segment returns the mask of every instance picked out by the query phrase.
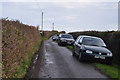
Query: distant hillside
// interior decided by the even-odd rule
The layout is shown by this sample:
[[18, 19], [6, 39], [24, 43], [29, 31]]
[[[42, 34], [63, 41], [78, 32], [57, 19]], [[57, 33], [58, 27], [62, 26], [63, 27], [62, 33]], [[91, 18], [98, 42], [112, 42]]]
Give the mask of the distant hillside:
[[[38, 30], [34, 26], [30, 26], [23, 24], [18, 21], [14, 21], [2, 19], [3, 20], [0, 20], [1, 23], [2, 21], [2, 31], [3, 29], [2, 36], [2, 54], [3, 68], [3, 72], [2, 77], [5, 78], [9, 77], [13, 77], [13, 75], [15, 76], [14, 74], [18, 69], [21, 64], [21, 63], [26, 64], [31, 64], [29, 63], [24, 63], [24, 61], [26, 61], [27, 59], [27, 61], [31, 59], [30, 56], [32, 56], [37, 50], [39, 46], [40, 42], [40, 35]], [[24, 69], [28, 68], [28, 66], [24, 66], [23, 65]], [[25, 73], [21, 73], [21, 76], [25, 75], [23, 74]]]

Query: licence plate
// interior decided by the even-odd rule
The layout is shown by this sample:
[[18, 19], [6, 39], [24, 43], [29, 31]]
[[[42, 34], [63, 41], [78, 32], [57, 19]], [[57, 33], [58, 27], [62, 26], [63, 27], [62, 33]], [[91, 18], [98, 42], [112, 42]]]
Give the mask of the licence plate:
[[106, 58], [102, 56], [96, 56], [93, 58], [97, 58], [104, 59]]
[[95, 56], [94, 58], [99, 58], [99, 56]]
[[71, 42], [68, 42], [68, 44], [71, 44]]
[[101, 59], [105, 59], [105, 57], [101, 56], [100, 57]]

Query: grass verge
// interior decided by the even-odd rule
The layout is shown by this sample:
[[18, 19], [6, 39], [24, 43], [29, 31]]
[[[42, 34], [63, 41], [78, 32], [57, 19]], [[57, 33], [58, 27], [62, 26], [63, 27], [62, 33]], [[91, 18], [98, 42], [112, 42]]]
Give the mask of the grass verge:
[[117, 65], [109, 65], [97, 63], [94, 63], [95, 66], [101, 71], [107, 75], [111, 78], [119, 78], [119, 80], [120, 80], [120, 75], [119, 74], [120, 70]]
[[[119, 75], [120, 70], [120, 66], [116, 65], [109, 65], [97, 63], [94, 63], [95, 68], [96, 67], [102, 72], [111, 78], [118, 78], [118, 80], [120, 80], [120, 73]], [[73, 46], [65, 46], [69, 49], [72, 50], [73, 48]]]
[[66, 47], [70, 50], [72, 51], [73, 47], [74, 46], [67, 45]]
[[43, 37], [42, 36], [41, 40], [47, 40], [49, 38]]
[[36, 46], [33, 46], [33, 49], [26, 54], [28, 54], [26, 58], [25, 57], [20, 65], [19, 67], [18, 65], [17, 71], [14, 73], [13, 74], [11, 77], [14, 78], [23, 78], [24, 77], [26, 73], [28, 68], [32, 62], [32, 59], [34, 55], [38, 50], [42, 41], [49, 39], [45, 37], [41, 37], [40, 42], [38, 42], [34, 45]]
[[73, 48], [73, 46], [68, 46], [70, 45], [66, 46], [68, 49], [72, 50]]
[[14, 73], [13, 74], [11, 77], [12, 78], [23, 78], [24, 77], [26, 73], [28, 68], [32, 61], [32, 59], [34, 55], [38, 50], [42, 40], [41, 39], [39, 43], [38, 41], [35, 45], [34, 47], [33, 45], [33, 49], [27, 53], [27, 57], [25, 57], [20, 65], [19, 67], [18, 65], [17, 71]]

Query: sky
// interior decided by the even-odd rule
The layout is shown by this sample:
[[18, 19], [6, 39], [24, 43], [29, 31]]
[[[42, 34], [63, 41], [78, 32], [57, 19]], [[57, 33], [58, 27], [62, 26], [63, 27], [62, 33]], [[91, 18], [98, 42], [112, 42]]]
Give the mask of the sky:
[[54, 29], [60, 31], [73, 32], [78, 31], [82, 31], [95, 30], [100, 31], [117, 30], [118, 28], [118, 0], [60, 0], [62, 1], [58, 0], [2, 0], [0, 4], [3, 4], [1, 5], [0, 6], [0, 17], [3, 18], [8, 17], [8, 19], [19, 20], [23, 23], [26, 24], [30, 25], [37, 26], [39, 25], [41, 30], [41, 12], [43, 12], [44, 13], [43, 20], [44, 23], [43, 30], [52, 30], [53, 28], [52, 23], [54, 23]]

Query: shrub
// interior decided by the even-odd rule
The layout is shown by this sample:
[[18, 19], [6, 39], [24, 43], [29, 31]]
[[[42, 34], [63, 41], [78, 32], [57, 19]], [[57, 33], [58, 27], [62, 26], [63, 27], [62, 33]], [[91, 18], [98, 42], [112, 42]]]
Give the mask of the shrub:
[[3, 72], [2, 77], [5, 78], [10, 78], [15, 71], [16, 73], [16, 71], [19, 66], [24, 60], [25, 58], [26, 60], [29, 54], [29, 52], [31, 52], [33, 48], [34, 45], [35, 47], [36, 43], [40, 43], [40, 35], [38, 29], [33, 26], [26, 25], [21, 23], [17, 20], [18, 21], [7, 20], [3, 19], [1, 20], [0, 21], [1, 23], [2, 21], [2, 31], [3, 29], [2, 34], [2, 56], [3, 68]]

